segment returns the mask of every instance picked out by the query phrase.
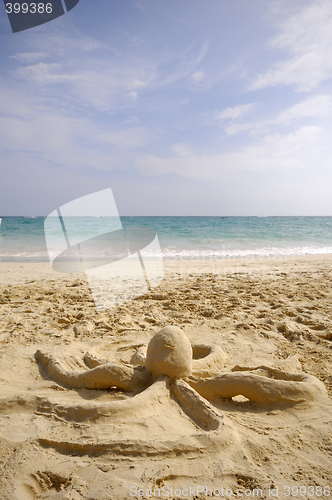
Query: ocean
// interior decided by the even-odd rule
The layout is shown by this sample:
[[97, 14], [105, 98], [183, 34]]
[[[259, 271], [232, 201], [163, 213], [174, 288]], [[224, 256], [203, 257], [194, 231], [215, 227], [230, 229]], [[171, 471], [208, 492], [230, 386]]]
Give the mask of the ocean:
[[[131, 226], [141, 226], [154, 229], [158, 236], [162, 254], [164, 258], [186, 259], [281, 256], [325, 254], [332, 253], [332, 217], [197, 217], [120, 217], [124, 228]], [[0, 225], [0, 261], [48, 261], [48, 254], [44, 232], [44, 217], [2, 217]], [[75, 238], [81, 242], [88, 240], [92, 230], [105, 234], [115, 229], [109, 217], [72, 217], [70, 222], [75, 231]], [[104, 244], [102, 248], [91, 247], [91, 256], [95, 258], [106, 256], [108, 250]]]

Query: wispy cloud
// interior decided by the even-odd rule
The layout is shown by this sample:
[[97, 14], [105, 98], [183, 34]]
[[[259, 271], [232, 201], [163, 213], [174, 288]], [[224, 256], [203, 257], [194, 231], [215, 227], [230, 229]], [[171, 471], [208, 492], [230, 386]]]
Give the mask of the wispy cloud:
[[100, 132], [95, 135], [95, 139], [102, 142], [106, 144], [111, 144], [115, 146], [119, 149], [125, 149], [126, 151], [142, 146], [146, 144], [148, 140], [147, 132], [144, 127], [132, 127], [130, 128], [126, 128], [118, 131], [106, 132]]
[[44, 52], [29, 52], [25, 53], [18, 53], [9, 57], [12, 59], [16, 59], [24, 63], [32, 63], [37, 61], [48, 57], [48, 54]]
[[71, 169], [89, 168], [96, 171], [101, 170], [110, 171], [115, 168], [121, 168], [131, 157], [134, 151], [145, 145], [148, 139], [146, 128], [139, 125], [126, 124], [116, 126], [102, 124], [85, 117], [72, 116], [68, 113], [57, 113], [53, 110], [43, 108], [38, 104], [26, 102], [21, 99], [25, 109], [25, 113], [18, 116], [0, 111], [0, 146], [3, 157], [17, 157], [21, 155], [35, 158], [36, 164], [45, 165], [57, 165]]
[[272, 48], [279, 49], [288, 53], [288, 57], [275, 64], [268, 70], [258, 75], [251, 84], [250, 90], [255, 90], [273, 86], [293, 86], [296, 91], [304, 92], [314, 89], [323, 81], [332, 77], [332, 3], [328, 0], [318, 0], [303, 7], [295, 14], [290, 15], [286, 7], [284, 20], [280, 25], [281, 34], [269, 42]]
[[[161, 89], [175, 84], [180, 80], [192, 74], [192, 80], [198, 84], [205, 78], [202, 70], [194, 71], [206, 55], [208, 48], [208, 41], [199, 46], [194, 43], [180, 52], [169, 51], [167, 55], [162, 56], [151, 51], [145, 55], [138, 56], [132, 53], [132, 48], [128, 49], [126, 56], [120, 57], [118, 52], [112, 47], [76, 33], [72, 38], [65, 36], [63, 41], [60, 37], [53, 36], [51, 47], [47, 52], [38, 52], [34, 49], [38, 44], [30, 41], [30, 51], [25, 53], [17, 53], [10, 57], [18, 63], [14, 75], [26, 85], [34, 84], [38, 86], [38, 93], [45, 103], [56, 98], [66, 106], [85, 108], [89, 107], [102, 112], [107, 112], [123, 107], [130, 106], [149, 90]], [[81, 57], [77, 57], [78, 50], [85, 52], [83, 65]], [[51, 93], [47, 87], [53, 86]]]
[[[56, 33], [49, 36], [45, 50], [38, 51], [40, 40], [29, 37], [25, 52], [19, 51], [9, 56], [11, 60], [4, 79], [0, 80], [0, 90], [2, 98], [0, 104], [0, 144], [3, 159], [10, 165], [14, 158], [18, 164], [29, 164], [23, 158], [31, 159], [39, 169], [58, 168], [73, 172], [83, 170], [108, 172], [134, 165], [137, 155], [142, 155], [142, 148], [153, 143], [155, 130], [142, 125], [139, 104], [140, 99], [145, 92], [158, 90], [162, 93], [167, 85], [171, 86], [185, 77], [196, 73], [196, 81], [201, 80], [201, 74], [197, 67], [204, 57], [208, 49], [208, 42], [200, 45], [193, 43], [181, 52], [169, 51], [161, 57], [159, 53], [152, 51], [143, 56], [129, 50], [124, 57], [118, 57], [118, 52], [113, 47], [77, 33], [72, 36]], [[161, 100], [161, 106], [166, 104]]]
[[[130, 66], [123, 65], [120, 61], [115, 65], [105, 64], [104, 60], [92, 57], [83, 66], [70, 58], [64, 63], [57, 62], [47, 63], [41, 61], [32, 65], [25, 65], [17, 69], [17, 75], [23, 81], [38, 85], [39, 94], [45, 102], [58, 96], [63, 103], [70, 102], [71, 107], [75, 106], [81, 108], [87, 107], [100, 111], [109, 111], [126, 105], [128, 95], [132, 98], [137, 98], [139, 90], [148, 84], [149, 78], [146, 72], [138, 63]], [[46, 88], [52, 86], [52, 93]], [[54, 87], [60, 83], [60, 87]]]
[[244, 122], [239, 122], [228, 124], [224, 129], [226, 136], [231, 136], [246, 131], [256, 134], [261, 131], [266, 132], [267, 129], [277, 126], [288, 126], [293, 123], [308, 118], [324, 118], [332, 115], [332, 99], [330, 95], [317, 95], [306, 99], [288, 108], [280, 113], [275, 117], [269, 119]]
[[249, 131], [253, 133], [255, 133], [259, 130], [265, 125], [266, 125], [266, 122], [262, 121], [254, 121], [252, 122], [236, 123], [232, 123], [224, 128], [224, 132], [227, 137], [231, 136], [236, 135], [242, 132]]
[[257, 103], [250, 103], [248, 104], [238, 105], [234, 107], [228, 107], [221, 111], [217, 112], [215, 116], [218, 121], [230, 120], [237, 119], [241, 118], [244, 115], [250, 112], [255, 105]]
[[166, 158], [153, 155], [145, 155], [137, 159], [136, 166], [143, 175], [161, 175], [175, 173], [182, 176], [200, 179], [217, 179], [222, 180], [225, 172], [259, 172], [282, 171], [295, 168], [301, 169], [310, 167], [313, 161], [324, 163], [324, 155], [322, 151], [330, 148], [329, 141], [324, 135], [321, 128], [313, 126], [299, 127], [295, 132], [287, 134], [274, 134], [266, 135], [248, 146], [241, 148], [234, 152], [219, 154], [199, 154], [195, 152], [187, 145], [180, 144], [173, 146], [172, 150], [175, 154]]
[[[154, 86], [159, 85], [169, 85], [184, 78], [193, 73], [195, 69], [207, 54], [210, 42], [206, 41], [198, 49], [195, 43], [191, 45], [187, 48], [176, 55], [172, 54], [157, 63], [155, 77], [152, 83]], [[202, 72], [198, 71], [198, 78], [202, 77]]]
[[274, 123], [287, 124], [294, 120], [309, 117], [324, 117], [331, 116], [332, 112], [332, 100], [330, 95], [317, 95], [309, 98], [298, 103], [279, 114]]
[[198, 71], [192, 74], [192, 78], [195, 82], [199, 82], [203, 80], [205, 77], [204, 72], [202, 71]]

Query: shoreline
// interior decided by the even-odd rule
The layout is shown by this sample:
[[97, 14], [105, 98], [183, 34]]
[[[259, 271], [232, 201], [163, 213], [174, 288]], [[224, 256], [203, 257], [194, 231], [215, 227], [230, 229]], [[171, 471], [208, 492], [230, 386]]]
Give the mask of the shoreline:
[[[243, 274], [256, 275], [262, 279], [270, 273], [275, 274], [279, 271], [303, 270], [308, 266], [323, 266], [327, 264], [332, 265], [332, 254], [325, 254], [323, 255], [289, 256], [259, 257], [232, 258], [214, 259], [163, 259], [165, 276], [166, 279], [171, 279], [172, 275], [180, 274], [184, 280], [192, 275], [205, 274], [211, 274], [222, 277], [228, 276], [234, 274]], [[25, 283], [32, 280], [39, 281], [39, 280], [46, 281], [56, 280], [65, 281], [74, 281], [78, 279], [85, 279], [84, 273], [61, 273], [53, 270], [49, 261], [39, 262], [34, 261], [26, 262], [0, 261], [0, 284], [14, 284]]]

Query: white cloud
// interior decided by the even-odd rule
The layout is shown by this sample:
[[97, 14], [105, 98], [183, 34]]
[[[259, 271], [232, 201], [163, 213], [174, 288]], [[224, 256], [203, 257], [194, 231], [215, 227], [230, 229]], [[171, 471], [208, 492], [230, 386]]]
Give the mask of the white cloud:
[[[308, 98], [288, 108], [284, 111], [280, 113], [277, 117], [265, 120], [247, 122], [233, 123], [226, 126], [224, 130], [226, 136], [230, 136], [235, 135], [244, 131], [249, 131], [254, 134], [264, 130], [266, 133], [266, 129], [275, 126], [287, 126], [296, 121], [307, 118], [324, 118], [332, 115], [332, 99], [330, 95], [317, 95]], [[237, 107], [233, 108], [229, 108], [230, 112], [237, 109]]]
[[181, 176], [202, 179], [217, 179], [222, 180], [224, 173], [228, 171], [237, 172], [258, 172], [281, 171], [294, 168], [299, 169], [308, 168], [320, 161], [320, 166], [325, 163], [324, 152], [329, 146], [329, 140], [325, 138], [320, 127], [309, 126], [300, 128], [294, 132], [286, 135], [278, 134], [267, 135], [253, 144], [235, 152], [210, 155], [206, 154], [200, 155], [191, 150], [187, 145], [176, 145], [172, 148], [176, 155], [164, 158], [153, 155], [146, 155], [137, 159], [136, 166], [143, 175], [161, 175], [173, 173]]
[[283, 112], [276, 118], [275, 123], [286, 124], [294, 120], [307, 117], [326, 117], [332, 115], [332, 101], [331, 96], [327, 95], [316, 95], [300, 102], [289, 108]]
[[31, 52], [27, 53], [18, 53], [12, 56], [10, 56], [10, 58], [18, 60], [25, 63], [32, 63], [44, 58], [49, 57], [47, 56], [49, 55], [44, 52]]
[[141, 80], [135, 79], [129, 83], [130, 87], [133, 88], [140, 88], [146, 86], [148, 83]]
[[255, 132], [261, 128], [267, 123], [263, 121], [260, 122], [258, 121], [256, 122], [234, 123], [232, 123], [229, 125], [225, 127], [224, 131], [227, 137], [228, 136], [232, 136], [242, 132], [247, 131]]
[[20, 92], [19, 92], [14, 88], [1, 79], [0, 80], [0, 93], [1, 97], [0, 102], [0, 116], [5, 115], [25, 117], [31, 113], [31, 106], [29, 106], [27, 96]]
[[182, 157], [183, 158], [192, 156], [192, 152], [191, 148], [189, 144], [181, 143], [177, 143], [179, 144], [174, 144], [171, 149], [178, 157]]
[[134, 91], [128, 93], [128, 97], [133, 100], [136, 100], [138, 97], [138, 92]]
[[137, 116], [134, 115], [129, 117], [124, 120], [124, 123], [131, 124], [139, 125], [140, 123], [140, 122]]
[[192, 79], [196, 82], [201, 82], [205, 77], [205, 76], [203, 71], [198, 71], [192, 74]]
[[255, 103], [250, 103], [248, 104], [240, 105], [233, 107], [228, 107], [226, 108], [222, 111], [216, 113], [216, 119], [220, 121], [231, 119], [237, 119], [248, 113], [255, 105]]
[[328, 0], [316, 0], [291, 16], [286, 10], [286, 18], [280, 25], [281, 33], [271, 41], [271, 46], [288, 52], [289, 56], [286, 60], [280, 61], [267, 71], [258, 75], [251, 85], [250, 89], [255, 90], [273, 86], [294, 86], [297, 91], [309, 91], [315, 88], [323, 81], [332, 77], [332, 2]]
[[133, 127], [120, 131], [103, 133], [96, 135], [96, 139], [97, 139], [107, 144], [111, 144], [116, 146], [121, 149], [122, 148], [127, 150], [132, 149], [138, 146], [141, 146], [147, 143], [147, 134], [145, 128], [141, 127]]
[[48, 63], [40, 62], [33, 65], [26, 66], [20, 69], [17, 73], [21, 76], [26, 80], [37, 83], [41, 85], [45, 85], [59, 83], [66, 83], [72, 81], [79, 81], [80, 75], [62, 73], [63, 67], [60, 63]]
[[51, 112], [37, 106], [30, 106], [25, 102], [26, 114], [19, 117], [0, 115], [0, 146], [3, 157], [14, 157], [24, 154], [29, 157], [34, 157], [37, 163], [48, 165], [56, 164], [73, 169], [90, 168], [88, 169], [111, 170], [123, 166], [124, 162], [133, 155], [133, 150], [147, 143], [147, 134], [145, 128], [139, 126], [107, 127], [99, 123], [93, 122], [87, 118], [72, 117], [64, 114]]
[[[25, 82], [38, 84], [39, 98], [45, 101], [57, 98], [63, 103], [69, 102], [70, 106], [87, 107], [101, 111], [118, 108], [127, 105], [128, 96], [132, 102], [139, 96], [139, 89], [145, 85], [141, 77], [149, 79], [142, 68], [134, 65], [128, 66], [124, 65], [120, 62], [114, 66], [106, 65], [100, 60], [88, 59], [83, 67], [72, 62], [70, 57], [66, 63], [53, 62], [49, 64], [44, 62], [21, 67], [17, 71], [17, 75]], [[52, 86], [52, 92], [46, 87]]]
[[156, 71], [155, 76], [152, 82], [153, 86], [169, 85], [191, 74], [199, 63], [203, 60], [207, 53], [209, 47], [209, 43], [207, 40], [201, 47], [201, 48], [197, 50], [194, 44], [190, 46], [175, 56], [174, 55], [167, 57], [160, 61], [156, 67]]
[[[78, 34], [76, 41], [66, 37], [62, 42], [60, 37], [54, 37], [47, 54], [32, 49], [37, 45], [30, 41], [30, 52], [13, 56], [20, 66], [16, 69], [16, 76], [26, 84], [35, 83], [38, 87], [38, 94], [44, 101], [57, 99], [60, 103], [69, 103], [71, 107], [89, 107], [101, 111], [107, 111], [133, 105], [143, 92], [173, 84], [192, 73], [205, 56], [208, 49], [208, 41], [198, 47], [193, 44], [181, 52], [169, 54], [163, 57], [151, 53], [138, 57], [130, 53], [120, 58], [114, 49], [91, 39]], [[84, 50], [84, 65], [81, 58], [76, 56], [78, 48], [80, 53]], [[196, 72], [196, 84], [200, 83], [201, 72]], [[43, 58], [52, 56], [51, 63], [44, 61]], [[53, 86], [52, 92], [48, 91], [47, 86]]]
[[[7, 73], [5, 81], [0, 80], [0, 92], [4, 98], [0, 103], [0, 146], [5, 158], [17, 158], [25, 155], [45, 167], [59, 166], [69, 170], [89, 169], [108, 171], [125, 167], [134, 163], [135, 151], [153, 140], [154, 130], [148, 132], [137, 120], [126, 123], [124, 112], [120, 119], [112, 117], [111, 112], [136, 107], [141, 92], [171, 84], [186, 75], [190, 75], [205, 55], [208, 47], [207, 42], [199, 47], [192, 45], [181, 53], [172, 54], [162, 59], [152, 54], [142, 57], [128, 56], [121, 58], [107, 52], [107, 48], [89, 38], [81, 37], [82, 48], [79, 35], [73, 42], [70, 38], [54, 37], [51, 33], [47, 53], [35, 50], [39, 42], [33, 38], [29, 38], [25, 52], [14, 55], [16, 69]], [[101, 120], [98, 111], [105, 113]], [[85, 52], [78, 57], [77, 50]], [[166, 67], [170, 72], [165, 75]], [[51, 61], [43, 59], [49, 56]]]

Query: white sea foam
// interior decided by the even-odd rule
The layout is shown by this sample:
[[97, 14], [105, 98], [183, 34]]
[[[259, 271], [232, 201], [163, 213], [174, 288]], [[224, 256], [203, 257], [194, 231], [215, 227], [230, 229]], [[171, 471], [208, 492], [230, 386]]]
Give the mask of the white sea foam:
[[[173, 247], [165, 248], [160, 252], [152, 251], [144, 251], [144, 258], [156, 258], [156, 257], [188, 259], [211, 258], [233, 258], [281, 256], [295, 256], [332, 254], [332, 247], [303, 246], [301, 247], [268, 247], [248, 249], [232, 249], [215, 250], [189, 249], [177, 249]], [[0, 258], [33, 259], [48, 259], [48, 254], [46, 250], [34, 251], [13, 251], [1, 249], [0, 254]], [[111, 251], [98, 252], [92, 249], [87, 258], [107, 258], [115, 255]]]
[[301, 247], [268, 247], [248, 249], [206, 250], [197, 250], [193, 249], [189, 250], [179, 249], [163, 250], [163, 257], [197, 258], [216, 257], [216, 258], [241, 257], [251, 257], [258, 256], [262, 257], [275, 256], [292, 256], [330, 254], [332, 253], [332, 247], [314, 247], [305, 246]]

